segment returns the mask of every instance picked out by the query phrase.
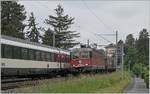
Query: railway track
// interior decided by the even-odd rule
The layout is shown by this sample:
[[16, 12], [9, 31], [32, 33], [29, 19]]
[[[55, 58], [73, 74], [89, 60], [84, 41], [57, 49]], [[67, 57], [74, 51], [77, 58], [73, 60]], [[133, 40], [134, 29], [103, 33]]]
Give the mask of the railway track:
[[27, 86], [33, 86], [39, 84], [39, 80], [23, 79], [19, 79], [11, 80], [10, 79], [6, 81], [2, 81], [1, 84], [1, 90], [6, 90], [10, 89], [19, 88]]
[[6, 83], [19, 82], [30, 80], [32, 79], [30, 78], [16, 78], [10, 79], [6, 78], [8, 79], [2, 79], [1, 81], [2, 85], [4, 83]]
[[23, 78], [19, 79], [21, 78], [11, 79], [4, 79], [6, 80], [2, 79], [1, 82], [1, 90], [4, 91], [11, 90], [12, 89], [26, 87], [31, 86], [35, 86], [39, 84], [41, 84], [49, 80], [53, 80], [51, 81], [55, 80], [54, 81], [56, 80], [65, 79], [68, 77], [64, 77], [58, 76], [57, 77], [53, 78], [55, 77], [51, 78], [39, 78], [35, 79], [27, 78]]

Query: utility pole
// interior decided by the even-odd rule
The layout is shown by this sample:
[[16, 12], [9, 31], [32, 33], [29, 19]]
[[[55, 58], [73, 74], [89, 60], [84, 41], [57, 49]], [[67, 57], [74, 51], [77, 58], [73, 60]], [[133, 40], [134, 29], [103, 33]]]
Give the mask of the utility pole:
[[118, 31], [116, 31], [116, 65], [115, 63], [116, 70], [117, 72], [117, 68], [118, 56], [118, 51], [117, 53], [118, 49]]
[[122, 44], [121, 52], [122, 51], [121, 53], [122, 57], [122, 78], [123, 78], [124, 66], [124, 44]]

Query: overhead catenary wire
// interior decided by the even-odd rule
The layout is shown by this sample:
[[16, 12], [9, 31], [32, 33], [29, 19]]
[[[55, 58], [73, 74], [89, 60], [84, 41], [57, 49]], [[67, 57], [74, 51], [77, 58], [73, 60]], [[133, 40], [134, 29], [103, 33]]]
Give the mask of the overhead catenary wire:
[[[90, 13], [91, 11], [92, 15], [94, 15], [99, 21], [98, 22], [102, 23], [106, 28], [111, 30], [111, 28], [107, 25], [94, 13], [88, 6], [84, 1], [84, 0], [83, 1], [86, 7], [89, 11]], [[39, 2], [37, 3], [43, 6], [47, 9], [51, 11], [52, 11], [45, 3], [44, 5], [42, 1], [41, 3]], [[110, 43], [112, 43], [112, 42], [105, 38], [101, 36], [101, 38]], [[62, 4], [62, 0], [59, 0], [61, 4]], [[75, 24], [77, 27], [79, 26]], [[98, 36], [97, 37], [98, 39]]]
[[104, 37], [99, 34], [94, 34], [100, 36], [101, 38], [110, 43], [114, 43], [110, 41]]
[[115, 36], [115, 34], [101, 34], [99, 35], [108, 36]]
[[[112, 31], [112, 28], [103, 22], [103, 20], [98, 17], [89, 7], [84, 0], [82, 0], [84, 4], [89, 11], [90, 13], [91, 11], [91, 14], [95, 16], [97, 18], [98, 22], [103, 24], [106, 28]], [[101, 38], [110, 43], [112, 43], [112, 42], [102, 36], [101, 35], [105, 35], [109, 36], [107, 35], [111, 36], [116, 34], [102, 34], [100, 35], [99, 35]]]
[[90, 13], [97, 18], [98, 22], [103, 24], [106, 28], [112, 31], [112, 28], [103, 22], [103, 20], [98, 17], [91, 9], [90, 7], [89, 9], [89, 7], [85, 1], [86, 0], [82, 0], [84, 5], [85, 5], [85, 7], [90, 11], [88, 12], [92, 12]]
[[45, 4], [41, 3], [44, 1], [38, 1], [39, 3], [38, 4], [42, 5], [42, 6], [51, 11], [54, 11], [52, 10], [44, 3]]

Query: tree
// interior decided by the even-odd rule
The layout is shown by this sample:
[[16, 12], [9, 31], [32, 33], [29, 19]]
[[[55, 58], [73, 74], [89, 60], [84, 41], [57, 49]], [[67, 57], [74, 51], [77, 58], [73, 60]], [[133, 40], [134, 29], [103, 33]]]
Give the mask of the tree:
[[143, 72], [142, 65], [141, 63], [137, 64], [139, 63], [135, 63], [133, 66], [133, 73], [138, 77], [142, 75], [142, 70]]
[[1, 14], [1, 30], [2, 30], [1, 34], [10, 36], [24, 39], [24, 33], [23, 31], [25, 27], [25, 23], [24, 25], [23, 22], [26, 18], [26, 17], [25, 13], [26, 14], [24, 6], [19, 4], [15, 1], [1, 1], [1, 9], [2, 7]]
[[127, 55], [126, 53], [125, 60], [125, 65], [128, 69], [132, 70], [135, 63], [137, 63], [137, 57], [138, 59], [137, 54], [137, 50], [134, 48], [128, 48]]
[[73, 39], [79, 37], [79, 33], [76, 33], [76, 31], [71, 31], [70, 29], [72, 24], [74, 24], [74, 18], [67, 16], [69, 15], [64, 15], [64, 10], [61, 5], [58, 5], [56, 9], [55, 8], [56, 16], [49, 15], [49, 18], [45, 20], [45, 23], [54, 29], [53, 32], [54, 30], [55, 36], [55, 45], [56, 47], [65, 48], [65, 49], [73, 47], [79, 43], [77, 42]]
[[143, 78], [146, 84], [146, 87], [149, 88], [149, 71], [148, 67], [146, 67], [148, 68], [144, 67], [143, 72]]
[[45, 34], [43, 35], [42, 40], [43, 44], [50, 45], [48, 46], [53, 46], [53, 32], [49, 27], [46, 31], [45, 29]]
[[140, 60], [138, 61], [147, 65], [149, 64], [149, 35], [146, 29], [142, 29], [144, 30], [141, 30], [139, 34], [139, 38], [136, 43], [136, 47], [138, 51], [139, 58], [138, 59]]
[[131, 45], [126, 47], [128, 47], [128, 50], [126, 50], [127, 52], [125, 56], [125, 64], [135, 75], [140, 76], [143, 78], [146, 83], [147, 88], [148, 87], [149, 81], [149, 73], [148, 75], [149, 67], [149, 35], [146, 29], [144, 29], [140, 31], [139, 35], [139, 39], [137, 39], [135, 40], [135, 44], [133, 47], [132, 44], [134, 44], [133, 40], [134, 40], [131, 36], [131, 34], [129, 39], [129, 35], [128, 37], [128, 41], [130, 39], [130, 43], [129, 41], [125, 43], [127, 44], [125, 45], [129, 44]]
[[28, 22], [29, 22], [27, 26], [28, 26], [28, 31], [26, 32], [27, 38], [28, 39], [33, 42], [39, 42], [40, 36], [40, 32], [39, 31], [41, 28], [37, 26], [39, 24], [35, 22], [35, 18], [33, 12], [31, 12], [31, 16], [29, 18]]
[[135, 47], [135, 39], [134, 39], [132, 34], [128, 34], [130, 35], [127, 35], [125, 42], [125, 55], [127, 53], [128, 49], [129, 48], [133, 47], [131, 48]]
[[126, 43], [127, 47], [134, 47], [135, 41], [135, 39], [134, 39], [132, 34], [128, 34], [130, 35], [127, 35], [125, 43]]

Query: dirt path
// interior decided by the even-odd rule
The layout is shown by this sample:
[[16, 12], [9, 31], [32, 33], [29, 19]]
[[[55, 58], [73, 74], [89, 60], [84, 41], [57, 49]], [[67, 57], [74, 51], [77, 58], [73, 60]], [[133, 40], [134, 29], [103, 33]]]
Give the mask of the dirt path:
[[149, 93], [149, 89], [146, 88], [146, 85], [143, 79], [135, 77], [134, 79], [133, 77], [133, 82], [127, 89], [126, 91], [125, 89], [125, 93]]

